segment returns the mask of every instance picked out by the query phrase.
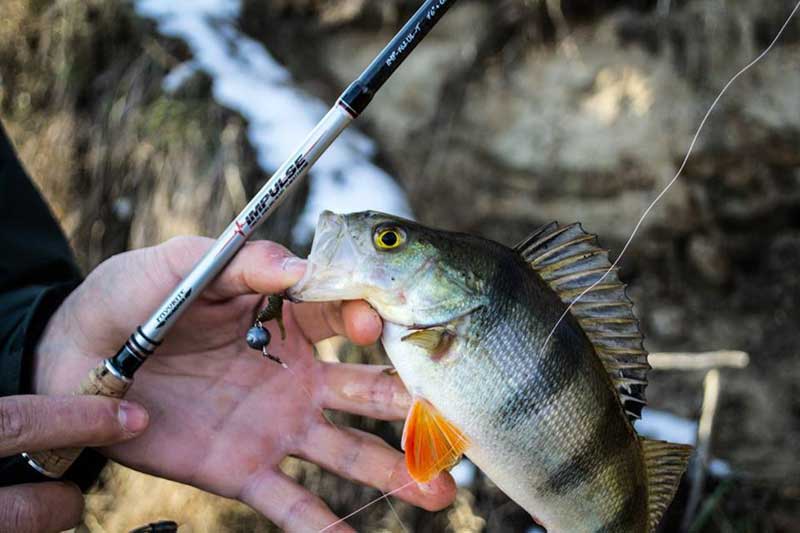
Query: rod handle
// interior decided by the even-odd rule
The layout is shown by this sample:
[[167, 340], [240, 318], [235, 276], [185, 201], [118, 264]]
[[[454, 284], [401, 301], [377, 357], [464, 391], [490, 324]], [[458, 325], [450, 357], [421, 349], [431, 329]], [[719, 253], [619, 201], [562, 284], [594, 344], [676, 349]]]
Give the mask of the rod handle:
[[[102, 363], [93, 369], [75, 393], [75, 394], [104, 396], [114, 398], [123, 398], [134, 381], [126, 378], [117, 372], [107, 359]], [[41, 473], [51, 478], [60, 478], [74, 462], [82, 452], [82, 448], [65, 448], [61, 449], [32, 452], [23, 454], [28, 461], [29, 465]]]

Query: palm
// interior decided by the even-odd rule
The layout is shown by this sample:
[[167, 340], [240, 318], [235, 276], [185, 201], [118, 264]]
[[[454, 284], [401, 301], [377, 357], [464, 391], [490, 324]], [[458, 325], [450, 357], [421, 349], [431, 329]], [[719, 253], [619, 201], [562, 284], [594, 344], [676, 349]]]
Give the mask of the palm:
[[[339, 332], [359, 336], [359, 304], [351, 303], [349, 320], [337, 305], [284, 305], [285, 341], [274, 324], [268, 325], [273, 337], [270, 350], [287, 364], [288, 370], [249, 349], [243, 339], [264, 299], [261, 293], [285, 290], [288, 274], [279, 267], [283, 252], [263, 243], [241, 253], [223, 275], [184, 315], [156, 354], [141, 368], [127, 397], [146, 405], [152, 421], [143, 436], [106, 450], [113, 459], [140, 470], [190, 484], [248, 503], [290, 531], [324, 527], [335, 519], [322, 502], [281, 473], [277, 466], [288, 454], [304, 458], [351, 479], [390, 491], [410, 482], [401, 455], [379, 439], [353, 430], [333, 428], [323, 417], [322, 408], [339, 409], [383, 419], [399, 419], [405, 415], [407, 397], [397, 379], [384, 374], [381, 368], [319, 363], [313, 356], [312, 343]], [[41, 372], [42, 391], [63, 393], [100, 360], [114, 352], [133, 328], [144, 320], [209, 245], [205, 239], [190, 239], [120, 256], [99, 267], [57, 313], [48, 329], [80, 332], [70, 337], [68, 370]], [[444, 475], [427, 494], [412, 484], [397, 496], [430, 509], [440, 508], [453, 499], [452, 479]], [[39, 351], [45, 351], [59, 335], [50, 331]], [[376, 338], [380, 326], [374, 325], [372, 332], [360, 333], [362, 340]], [[133, 272], [149, 272], [142, 280], [130, 279]], [[57, 345], [64, 361], [64, 342]]]
[[[210, 309], [203, 309], [205, 302], [198, 306], [197, 313], [189, 313], [155, 357], [141, 371], [131, 398], [141, 401], [149, 408], [153, 419], [152, 428], [139, 439], [111, 451], [112, 456], [127, 464], [201, 486], [230, 497], [238, 497], [245, 486], [263, 476], [275, 473], [277, 465], [288, 454], [297, 454], [312, 425], [322, 423], [318, 364], [313, 357], [313, 347], [298, 327], [288, 305], [286, 319], [287, 337], [284, 343], [271, 324], [273, 336], [271, 349], [288, 364], [290, 371], [264, 358], [245, 345], [243, 334], [251, 324], [255, 305], [252, 297], [244, 297]], [[216, 343], [204, 343], [202, 337], [216, 335]], [[184, 472], [192, 472], [191, 477], [186, 480]], [[160, 449], [165, 442], [172, 444]]]

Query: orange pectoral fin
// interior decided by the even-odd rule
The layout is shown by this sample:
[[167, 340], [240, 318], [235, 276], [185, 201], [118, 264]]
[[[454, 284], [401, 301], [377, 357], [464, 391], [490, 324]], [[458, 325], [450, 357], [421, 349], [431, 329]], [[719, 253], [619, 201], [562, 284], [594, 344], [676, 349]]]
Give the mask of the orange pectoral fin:
[[461, 432], [447, 420], [426, 400], [415, 399], [405, 424], [402, 442], [402, 446], [405, 453], [407, 468], [413, 479], [419, 483], [426, 483], [432, 480], [441, 472], [448, 469], [457, 463], [468, 446], [468, 442]]

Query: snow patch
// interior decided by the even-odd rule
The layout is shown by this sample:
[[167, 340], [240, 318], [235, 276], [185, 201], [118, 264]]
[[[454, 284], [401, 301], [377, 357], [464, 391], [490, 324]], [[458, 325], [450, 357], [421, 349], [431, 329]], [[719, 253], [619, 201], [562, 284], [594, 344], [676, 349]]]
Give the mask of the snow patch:
[[477, 473], [477, 467], [472, 462], [465, 458], [449, 471], [458, 487], [469, 487], [474, 484]]
[[162, 80], [162, 90], [169, 94], [173, 94], [179, 90], [198, 70], [198, 66], [193, 60], [189, 60], [178, 65]]
[[[695, 446], [696, 442], [698, 423], [670, 413], [648, 408], [643, 408], [642, 417], [636, 424], [636, 430], [639, 435], [653, 439]], [[712, 458], [709, 462], [708, 469], [710, 474], [718, 478], [728, 477], [733, 473], [730, 465], [724, 460]]]
[[695, 445], [698, 423], [667, 412], [646, 408], [642, 411], [642, 417], [636, 424], [636, 429], [639, 434], [655, 440], [661, 440], [681, 444]]
[[708, 469], [711, 475], [718, 478], [726, 478], [731, 476], [733, 472], [729, 464], [725, 461], [718, 459], [712, 459], [709, 464]]
[[[186, 68], [201, 69], [212, 79], [212, 91], [216, 101], [242, 115], [249, 122], [248, 139], [256, 151], [259, 165], [271, 175], [295, 150], [329, 109], [328, 105], [300, 91], [293, 83], [290, 73], [278, 63], [260, 43], [242, 34], [236, 26], [241, 7], [239, 0], [135, 0], [134, 5], [138, 15], [155, 20], [161, 34], [184, 40], [195, 55], [191, 65], [179, 65], [165, 80], [165, 90], [179, 87], [187, 75]], [[312, 169], [308, 201], [292, 236], [298, 245], [310, 242], [320, 213], [326, 209], [341, 213], [372, 209], [411, 219], [411, 210], [403, 191], [391, 177], [371, 161], [377, 147], [369, 138], [353, 130], [347, 130], [329, 149]]]

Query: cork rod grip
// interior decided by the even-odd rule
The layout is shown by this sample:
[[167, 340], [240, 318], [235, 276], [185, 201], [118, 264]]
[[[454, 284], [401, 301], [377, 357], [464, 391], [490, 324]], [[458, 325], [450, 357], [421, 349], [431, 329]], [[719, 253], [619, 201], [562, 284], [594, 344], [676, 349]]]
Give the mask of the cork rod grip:
[[[92, 370], [75, 394], [90, 395], [97, 395], [115, 398], [122, 398], [133, 383], [132, 380], [120, 376], [109, 368], [108, 362], [105, 361]], [[57, 478], [62, 476], [78, 457], [83, 449], [77, 448], [66, 448], [62, 449], [34, 452], [25, 454], [30, 465], [40, 472], [50, 477]]]

